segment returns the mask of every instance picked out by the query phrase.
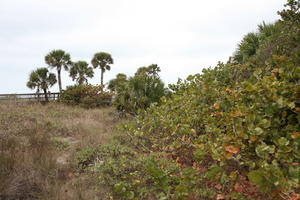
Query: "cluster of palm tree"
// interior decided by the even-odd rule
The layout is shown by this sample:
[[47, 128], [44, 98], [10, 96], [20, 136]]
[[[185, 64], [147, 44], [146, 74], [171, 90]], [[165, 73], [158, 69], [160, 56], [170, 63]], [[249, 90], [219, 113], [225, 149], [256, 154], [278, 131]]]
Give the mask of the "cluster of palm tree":
[[30, 73], [29, 80], [27, 83], [27, 87], [31, 89], [36, 89], [36, 92], [39, 93], [41, 89], [45, 95], [45, 100], [48, 101], [47, 95], [49, 88], [58, 82], [59, 88], [59, 92], [62, 93], [62, 88], [61, 73], [62, 69], [69, 71], [69, 75], [73, 81], [76, 81], [78, 85], [88, 83], [88, 78], [93, 78], [94, 74], [93, 68], [98, 68], [100, 68], [101, 72], [101, 81], [100, 83], [103, 89], [104, 86], [103, 79], [104, 72], [111, 69], [110, 65], [113, 64], [113, 60], [112, 56], [108, 53], [104, 52], [99, 52], [94, 55], [91, 61], [92, 67], [85, 61], [72, 62], [70, 54], [62, 50], [52, 50], [49, 54], [45, 56], [45, 61], [48, 66], [48, 68], [52, 69], [56, 69], [57, 73], [57, 79], [55, 74], [50, 73], [48, 69], [44, 67], [38, 68]]
[[282, 34], [283, 26], [283, 24], [279, 21], [276, 22], [272, 24], [266, 24], [264, 21], [262, 24], [258, 25], [258, 31], [254, 32], [251, 32], [244, 36], [242, 40], [238, 45], [237, 49], [233, 56], [233, 61], [234, 61], [241, 64], [254, 59], [263, 62], [272, 57], [273, 52], [272, 51], [277, 48], [275, 48], [278, 42], [274, 41], [270, 42], [272, 38], [276, 38], [278, 34]]

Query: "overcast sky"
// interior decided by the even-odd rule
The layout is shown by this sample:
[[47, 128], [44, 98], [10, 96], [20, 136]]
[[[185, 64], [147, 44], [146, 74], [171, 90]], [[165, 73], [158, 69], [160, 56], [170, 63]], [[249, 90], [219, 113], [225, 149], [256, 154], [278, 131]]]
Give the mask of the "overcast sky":
[[[168, 0], [0, 0], [0, 93], [13, 93], [30, 92], [26, 85], [30, 71], [38, 67], [45, 67], [44, 56], [53, 49], [62, 49], [69, 53], [73, 61], [84, 60], [90, 62], [94, 53], [103, 51], [111, 53], [115, 62], [111, 70], [104, 74], [104, 81], [106, 82], [115, 77], [116, 73], [124, 73], [128, 75], [133, 75], [137, 68], [155, 63], [161, 67], [161, 74], [163, 81], [167, 84], [176, 82], [178, 78], [185, 78], [189, 75], [201, 72], [203, 68], [216, 65], [218, 61], [226, 62], [228, 58], [234, 51], [237, 44], [246, 33], [256, 30], [257, 25], [263, 21], [268, 23], [280, 19], [276, 12], [282, 9], [285, 0]], [[67, 72], [62, 71], [63, 87], [73, 84]], [[97, 85], [100, 81], [99, 69], [96, 69], [95, 77], [89, 82]], [[50, 91], [57, 91], [59, 86], [55, 85]]]

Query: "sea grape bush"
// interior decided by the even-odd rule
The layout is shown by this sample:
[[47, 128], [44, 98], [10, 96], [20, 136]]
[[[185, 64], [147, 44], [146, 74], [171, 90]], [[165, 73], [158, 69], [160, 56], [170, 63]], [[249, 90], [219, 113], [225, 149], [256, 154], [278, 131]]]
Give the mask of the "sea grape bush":
[[237, 199], [281, 199], [294, 200], [299, 198], [300, 188], [300, 64], [300, 53], [299, 1], [289, 0], [288, 9], [281, 12], [282, 19], [276, 23], [280, 23], [280, 32], [276, 31], [272, 34], [265, 34], [254, 55], [240, 63], [230, 61], [226, 64], [220, 63], [214, 68], [205, 69], [202, 74], [190, 76], [185, 81], [179, 81], [177, 85], [172, 85], [173, 94], [169, 98], [161, 97], [161, 104], [157, 106], [152, 104], [146, 111], [139, 113], [135, 121], [124, 125], [123, 129], [130, 138], [129, 144], [119, 144], [129, 146], [136, 153], [107, 156], [104, 167], [100, 169], [101, 177], [100, 182], [108, 185], [111, 189], [111, 197], [117, 199]]

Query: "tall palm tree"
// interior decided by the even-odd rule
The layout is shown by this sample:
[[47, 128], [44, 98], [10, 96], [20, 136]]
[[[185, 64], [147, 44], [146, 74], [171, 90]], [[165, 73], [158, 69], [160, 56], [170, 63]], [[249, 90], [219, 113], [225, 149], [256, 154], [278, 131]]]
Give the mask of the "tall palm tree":
[[103, 75], [106, 70], [110, 71], [109, 70], [111, 69], [110, 64], [113, 64], [113, 59], [109, 53], [101, 52], [99, 52], [95, 54], [91, 62], [94, 68], [95, 68], [99, 67], [101, 71], [101, 86], [104, 87], [103, 80]]
[[75, 63], [74, 62], [70, 70], [70, 77], [72, 77], [73, 81], [76, 80], [76, 81], [79, 85], [85, 83], [83, 82], [88, 83], [87, 78], [92, 78], [94, 76], [94, 72], [92, 67], [89, 67], [87, 62], [83, 61], [79, 61]]
[[48, 99], [47, 90], [51, 87], [57, 82], [56, 75], [53, 73], [49, 73], [48, 69], [46, 68], [37, 68], [37, 69], [31, 72], [29, 77], [29, 81], [27, 83], [27, 87], [29, 87], [31, 89], [37, 89], [37, 93], [39, 93], [40, 89], [42, 89], [44, 93], [46, 102], [48, 102]]
[[59, 88], [60, 94], [62, 91], [61, 74], [61, 70], [63, 66], [65, 70], [68, 70], [69, 66], [72, 64], [70, 56], [71, 55], [62, 50], [54, 50], [49, 53], [49, 54], [45, 56], [45, 59], [46, 65], [47, 63], [50, 68], [56, 68], [57, 71]]

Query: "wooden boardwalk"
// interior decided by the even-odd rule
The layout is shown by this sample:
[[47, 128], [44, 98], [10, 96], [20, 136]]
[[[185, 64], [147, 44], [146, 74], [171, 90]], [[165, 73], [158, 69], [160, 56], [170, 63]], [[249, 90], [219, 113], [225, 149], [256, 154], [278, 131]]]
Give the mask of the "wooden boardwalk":
[[[19, 103], [26, 102], [30, 103], [39, 102], [46, 102], [44, 93], [21, 93], [19, 94], [0, 94], [0, 103], [14, 103], [12, 102]], [[54, 93], [48, 93], [48, 100], [50, 101], [54, 101], [59, 100], [60, 96], [60, 93], [56, 93], [58, 92]], [[109, 97], [109, 98], [101, 100], [103, 105], [111, 106], [112, 104], [112, 97]]]
[[[0, 101], [10, 101], [8, 100], [17, 101], [45, 101], [45, 97], [44, 93], [23, 93], [21, 94], [0, 94]], [[48, 97], [49, 101], [58, 100], [60, 95], [60, 93], [48, 93]]]

